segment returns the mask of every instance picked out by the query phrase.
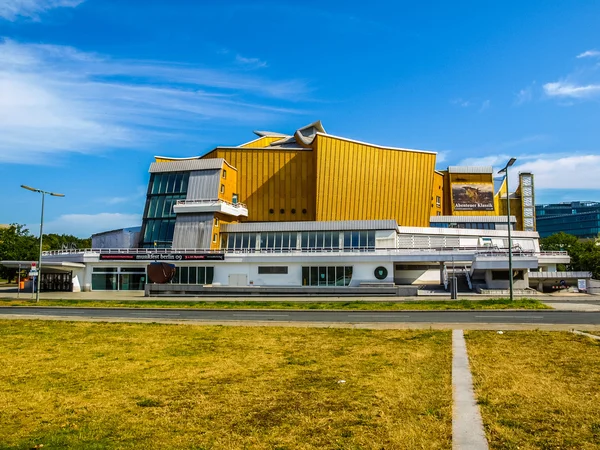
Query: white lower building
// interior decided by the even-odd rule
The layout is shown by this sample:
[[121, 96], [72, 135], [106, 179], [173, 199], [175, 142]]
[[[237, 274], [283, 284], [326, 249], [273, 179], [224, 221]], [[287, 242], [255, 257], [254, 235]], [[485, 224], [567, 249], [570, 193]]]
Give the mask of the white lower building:
[[[84, 250], [67, 250], [44, 252], [43, 263], [46, 271], [71, 271], [75, 286], [85, 290], [145, 290], [151, 294], [179, 294], [202, 295], [218, 292], [250, 292], [249, 288], [265, 288], [264, 292], [304, 292], [315, 293], [350, 292], [362, 288], [401, 294], [413, 294], [421, 287], [445, 289], [452, 274], [458, 278], [462, 289], [481, 293], [509, 289], [508, 231], [495, 229], [437, 228], [400, 227], [393, 221], [346, 221], [342, 222], [304, 222], [240, 223], [223, 225], [223, 250], [193, 249], [153, 249], [107, 248]], [[514, 289], [521, 290], [540, 287], [538, 279], [529, 275], [533, 272], [547, 274], [556, 272], [556, 264], [569, 264], [567, 252], [540, 252], [537, 232], [512, 231], [512, 258]], [[175, 277], [167, 284], [161, 286], [148, 281], [147, 265], [155, 262], [167, 262], [176, 265]]]

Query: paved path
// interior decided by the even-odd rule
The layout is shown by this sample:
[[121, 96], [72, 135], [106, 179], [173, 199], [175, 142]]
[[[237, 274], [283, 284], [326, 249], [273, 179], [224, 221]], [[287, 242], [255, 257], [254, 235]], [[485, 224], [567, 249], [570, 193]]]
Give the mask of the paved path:
[[565, 311], [600, 312], [600, 305], [595, 302], [582, 303], [568, 302], [570, 303], [554, 302], [545, 302], [543, 303], [553, 308], [556, 310]]
[[453, 353], [452, 366], [453, 408], [453, 418], [452, 441], [454, 450], [487, 450], [488, 446], [478, 405], [477, 405], [473, 388], [472, 378], [463, 330], [453, 330], [452, 341], [452, 349]]

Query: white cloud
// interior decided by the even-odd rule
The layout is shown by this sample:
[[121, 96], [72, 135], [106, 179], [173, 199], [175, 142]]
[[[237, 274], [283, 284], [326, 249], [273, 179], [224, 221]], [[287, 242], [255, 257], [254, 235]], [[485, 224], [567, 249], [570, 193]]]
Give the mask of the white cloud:
[[[59, 216], [58, 218], [44, 223], [44, 233], [70, 234], [84, 238], [88, 237], [95, 233], [111, 230], [141, 225], [142, 219], [140, 215], [134, 214], [108, 213], [100, 213], [96, 214], [68, 214]], [[39, 224], [29, 225], [32, 230], [39, 229]]]
[[546, 94], [551, 97], [570, 98], [584, 99], [593, 97], [600, 94], [600, 84], [577, 85], [573, 83], [562, 81], [557, 82], [545, 83], [543, 87]]
[[[511, 155], [517, 158], [517, 162], [511, 170], [511, 174], [522, 172], [533, 172], [536, 189], [600, 189], [600, 177], [596, 174], [600, 173], [600, 154], [542, 154], [538, 155], [528, 154], [521, 155]], [[479, 158], [469, 158], [461, 161], [459, 165], [488, 166], [494, 167], [495, 177], [499, 170], [503, 168], [511, 156], [504, 154], [499, 155], [492, 155]], [[511, 181], [511, 189], [516, 188], [517, 180], [513, 175]]]
[[236, 56], [236, 61], [238, 64], [246, 66], [252, 68], [263, 68], [268, 66], [267, 62], [263, 61], [258, 58], [250, 58], [244, 57], [238, 54]]
[[600, 154], [584, 154], [582, 155], [562, 156], [545, 155], [527, 162], [518, 166], [518, 170], [532, 172], [535, 178], [535, 184], [536, 188], [549, 189], [600, 189], [600, 177], [597, 176], [600, 171]]
[[594, 50], [589, 50], [577, 55], [577, 58], [596, 57], [600, 57], [600, 51]]
[[73, 8], [84, 2], [84, 0], [0, 0], [0, 17], [10, 21], [14, 21], [18, 19], [18, 17], [27, 17], [35, 20], [39, 20], [39, 16], [43, 13], [49, 10], [63, 7], [68, 8]]
[[309, 91], [302, 80], [274, 80], [234, 70], [217, 70], [182, 64], [116, 59], [79, 51], [73, 47], [19, 43], [9, 40], [0, 41], [0, 162], [22, 163], [24, 154], [28, 155], [25, 162], [42, 164], [52, 160], [52, 155], [70, 152], [93, 153], [112, 148], [136, 148], [149, 149], [153, 146], [180, 143], [186, 139], [196, 141], [198, 132], [211, 126], [207, 121], [264, 122], [277, 119], [283, 114], [297, 114], [302, 111], [281, 105], [290, 99], [296, 101]]

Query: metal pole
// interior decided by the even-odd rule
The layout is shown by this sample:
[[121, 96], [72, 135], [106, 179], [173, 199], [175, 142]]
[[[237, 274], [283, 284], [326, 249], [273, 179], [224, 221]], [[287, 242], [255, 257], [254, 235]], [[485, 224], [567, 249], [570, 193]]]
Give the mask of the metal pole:
[[21, 264], [19, 264], [18, 267], [18, 285], [17, 298], [19, 298], [20, 294], [20, 278]]
[[39, 301], [39, 295], [41, 284], [41, 280], [42, 258], [42, 251], [43, 231], [44, 209], [44, 205], [45, 193], [46, 192], [42, 191], [42, 197], [41, 218], [40, 225], [39, 248], [38, 272], [37, 280], [36, 301], [37, 304]]
[[508, 173], [509, 169], [507, 166], [506, 171], [506, 183], [507, 193], [506, 191], [507, 199], [507, 213], [508, 235], [508, 245], [509, 267], [509, 282], [510, 300], [513, 301], [513, 282], [512, 259], [512, 243], [511, 236], [510, 207], [509, 188], [509, 184]]

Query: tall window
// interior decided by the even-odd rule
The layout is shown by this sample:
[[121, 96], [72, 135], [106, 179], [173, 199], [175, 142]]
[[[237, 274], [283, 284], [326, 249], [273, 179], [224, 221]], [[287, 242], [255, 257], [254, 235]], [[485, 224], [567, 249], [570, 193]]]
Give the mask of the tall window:
[[302, 285], [307, 286], [349, 286], [351, 282], [353, 270], [352, 266], [314, 266], [310, 267], [302, 267]]
[[185, 200], [187, 191], [189, 178], [189, 172], [172, 172], [168, 173], [153, 173], [150, 179], [142, 226], [142, 247], [147, 248], [170, 248], [172, 243], [176, 216], [173, 210], [173, 206], [179, 200]]

